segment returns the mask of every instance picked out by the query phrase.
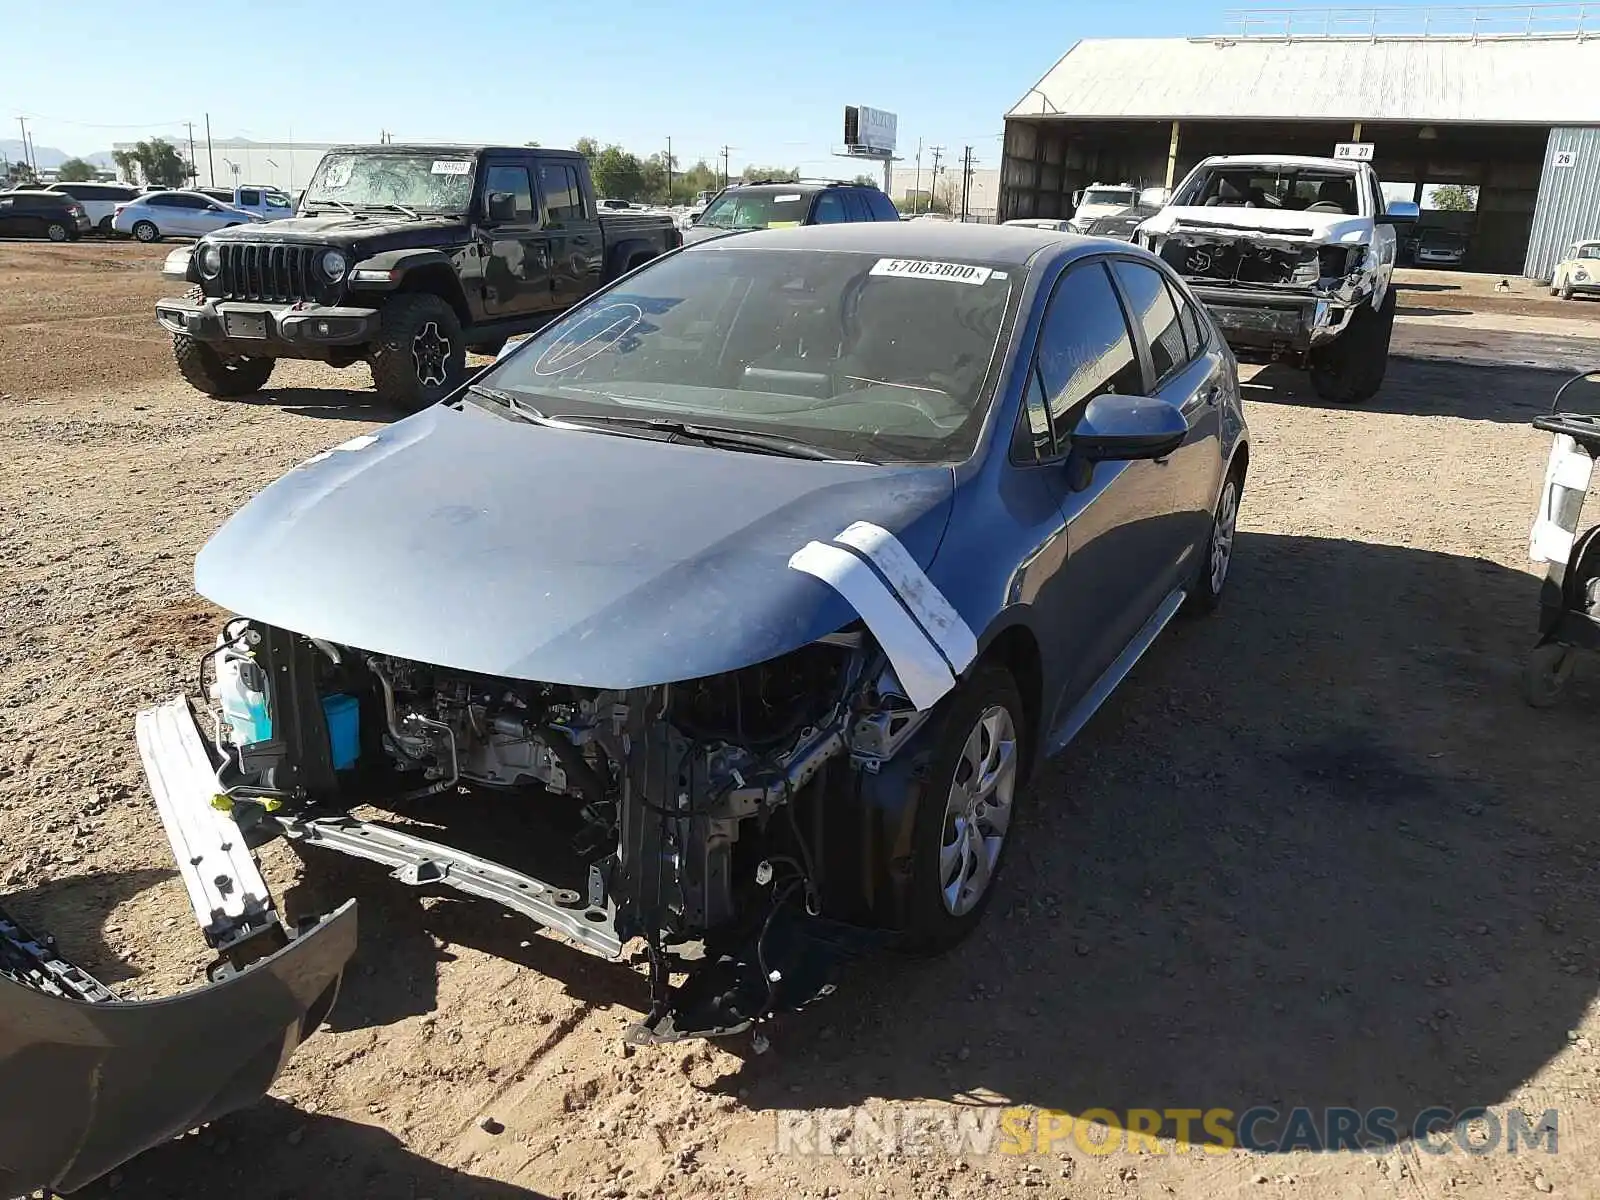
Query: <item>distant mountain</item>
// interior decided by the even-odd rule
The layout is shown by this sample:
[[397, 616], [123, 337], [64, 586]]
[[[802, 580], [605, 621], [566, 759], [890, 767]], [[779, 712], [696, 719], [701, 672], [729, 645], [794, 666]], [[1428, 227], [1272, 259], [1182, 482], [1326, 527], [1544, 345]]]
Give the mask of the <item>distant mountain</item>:
[[[39, 170], [51, 170], [57, 168], [70, 157], [80, 157], [99, 168], [114, 169], [114, 163], [110, 150], [76, 156], [54, 147], [34, 144], [34, 156]], [[8, 161], [19, 161], [24, 157], [21, 139], [0, 139], [0, 153]]]

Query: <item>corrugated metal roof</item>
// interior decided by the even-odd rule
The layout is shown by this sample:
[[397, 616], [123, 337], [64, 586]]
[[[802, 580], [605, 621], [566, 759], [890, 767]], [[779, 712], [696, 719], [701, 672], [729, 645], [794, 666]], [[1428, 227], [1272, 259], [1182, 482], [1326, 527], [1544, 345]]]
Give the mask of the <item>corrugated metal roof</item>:
[[1591, 85], [1600, 74], [1600, 38], [1488, 38], [1477, 40], [1419, 37], [1363, 39], [1091, 39], [1078, 42], [1010, 111], [1009, 117], [1357, 120], [1600, 125], [1600, 89]]

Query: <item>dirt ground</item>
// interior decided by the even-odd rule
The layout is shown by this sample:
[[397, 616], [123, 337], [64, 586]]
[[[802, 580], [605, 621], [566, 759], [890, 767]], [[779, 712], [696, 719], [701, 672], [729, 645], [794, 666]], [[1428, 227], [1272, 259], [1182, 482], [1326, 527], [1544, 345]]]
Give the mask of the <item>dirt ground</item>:
[[[80, 1195], [301, 1200], [311, 1197], [989, 1197], [1504, 1197], [1600, 1195], [1600, 792], [1593, 775], [1600, 669], [1587, 662], [1557, 709], [1526, 708], [1517, 681], [1537, 611], [1526, 541], [1549, 441], [1529, 425], [1561, 377], [1548, 370], [1455, 361], [1396, 356], [1379, 399], [1353, 411], [1322, 406], [1299, 374], [1274, 365], [1246, 369], [1254, 452], [1228, 600], [1215, 617], [1176, 624], [1069, 750], [1027, 790], [1026, 826], [981, 933], [943, 961], [858, 963], [833, 995], [775, 1027], [771, 1051], [702, 1043], [623, 1054], [619, 1035], [645, 997], [638, 971], [587, 957], [488, 904], [407, 890], [359, 864], [266, 850], [268, 880], [306, 906], [357, 897], [363, 938], [330, 1024], [299, 1051], [268, 1101], [142, 1156]], [[151, 314], [162, 247], [0, 245], [0, 895], [124, 996], [168, 995], [196, 985], [206, 957], [133, 752], [133, 711], [188, 686], [220, 616], [192, 593], [192, 556], [233, 508], [292, 464], [393, 416], [375, 406], [365, 373], [286, 363], [252, 402], [215, 403], [177, 383]], [[1388, 1153], [1207, 1153], [1163, 1136], [1158, 1149], [1102, 1154], [1069, 1136], [1042, 1155], [810, 1156], [779, 1152], [779, 1123], [857, 1105], [886, 1120], [921, 1103], [1086, 1110], [1389, 1107], [1404, 1130], [1423, 1109], [1558, 1112], [1558, 1153], [1406, 1139]], [[1527, 295], [1515, 314], [1580, 320], [1573, 307]], [[1504, 337], [1490, 322], [1475, 336], [1490, 360]], [[1396, 348], [1428, 353], [1425, 320]], [[1411, 281], [1403, 306], [1438, 305]], [[1471, 313], [1492, 290], [1450, 301]]]

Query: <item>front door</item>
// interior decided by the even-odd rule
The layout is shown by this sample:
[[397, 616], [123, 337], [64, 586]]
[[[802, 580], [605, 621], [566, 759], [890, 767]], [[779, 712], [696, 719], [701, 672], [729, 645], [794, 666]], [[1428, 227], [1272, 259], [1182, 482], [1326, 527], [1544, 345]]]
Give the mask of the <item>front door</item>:
[[1037, 596], [1042, 647], [1065, 686], [1059, 695], [1047, 698], [1048, 728], [1053, 729], [1119, 655], [1154, 610], [1152, 576], [1161, 569], [1165, 496], [1160, 483], [1163, 466], [1149, 462], [1105, 462], [1089, 465], [1072, 453], [1071, 435], [1092, 398], [1102, 394], [1144, 394], [1142, 362], [1104, 259], [1093, 259], [1073, 265], [1057, 282], [1042, 318], [1034, 369], [1030, 378], [1028, 411], [1040, 473], [1054, 493], [1066, 541], [1065, 559]]
[[[539, 160], [537, 167], [539, 193], [548, 240], [551, 266], [552, 305], [555, 310], [563, 310], [577, 304], [599, 287], [604, 269], [602, 232], [597, 214], [589, 210], [575, 163], [553, 160]], [[621, 269], [627, 264], [619, 263], [616, 268]]]
[[[519, 316], [547, 311], [551, 303], [550, 243], [539, 223], [531, 174], [525, 162], [488, 164], [481, 199], [482, 213], [480, 246], [484, 249], [483, 284], [484, 311], [492, 318]], [[509, 212], [504, 211], [507, 197], [511, 198]]]
[[21, 236], [25, 231], [23, 227], [25, 219], [16, 211], [16, 198], [0, 194], [0, 236], [11, 237]]

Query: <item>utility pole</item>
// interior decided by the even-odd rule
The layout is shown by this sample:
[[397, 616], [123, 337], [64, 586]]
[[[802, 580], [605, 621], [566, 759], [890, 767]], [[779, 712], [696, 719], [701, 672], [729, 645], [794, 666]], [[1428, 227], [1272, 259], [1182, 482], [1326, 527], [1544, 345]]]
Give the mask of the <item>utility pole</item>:
[[191, 120], [186, 123], [188, 133], [189, 153], [189, 170], [188, 174], [190, 184], [192, 187], [197, 178], [197, 168], [195, 164], [194, 124]]
[[25, 118], [19, 115], [18, 120], [22, 135], [23, 155], [23, 160], [25, 165], [32, 166], [29, 155], [29, 150], [28, 135], [25, 120]]
[[215, 187], [215, 177], [212, 141], [209, 120], [209, 112], [204, 114], [207, 150], [208, 150], [208, 170], [209, 186]]
[[721, 148], [721, 155], [723, 160], [722, 185], [725, 189], [729, 184], [729, 155], [730, 147], [726, 145]]
[[673, 196], [673, 166], [672, 139], [670, 135], [666, 138], [666, 161], [667, 187], [666, 202], [670, 207]]
[[961, 210], [960, 220], [964, 223], [967, 221], [972, 167], [972, 147], [969, 145], [964, 147]]
[[912, 194], [912, 207], [913, 215], [916, 214], [917, 197], [921, 190], [922, 138], [919, 137], [916, 159], [916, 182]]
[[929, 148], [932, 158], [932, 165], [930, 178], [929, 203], [924, 211], [931, 211], [932, 202], [936, 199], [937, 183], [940, 170], [940, 162], [944, 146], [934, 146]]

